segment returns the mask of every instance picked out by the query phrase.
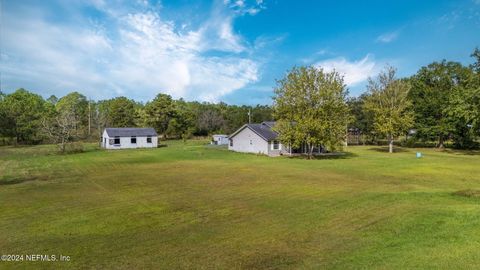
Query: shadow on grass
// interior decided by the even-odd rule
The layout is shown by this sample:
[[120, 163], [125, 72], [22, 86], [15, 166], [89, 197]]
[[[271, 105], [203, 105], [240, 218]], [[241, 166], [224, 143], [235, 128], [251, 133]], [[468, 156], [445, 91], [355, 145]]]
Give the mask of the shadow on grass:
[[452, 193], [452, 195], [465, 197], [474, 198], [479, 198], [480, 196], [480, 190], [468, 189], [464, 190], [457, 191]]
[[25, 182], [38, 181], [44, 181], [49, 179], [47, 177], [33, 176], [15, 177], [11, 177], [7, 176], [0, 179], [0, 186], [7, 185], [11, 185], [20, 184]]
[[[369, 150], [379, 152], [386, 153], [390, 152], [389, 151], [388, 145], [387, 147], [378, 146], [380, 147], [374, 147], [367, 149]], [[402, 148], [398, 147], [394, 147], [393, 150], [394, 153], [409, 152], [409, 150]]]
[[469, 150], [451, 149], [450, 148], [446, 149], [440, 150], [446, 153], [458, 155], [480, 155], [480, 150]]
[[[358, 157], [358, 155], [354, 153], [348, 152], [338, 152], [334, 153], [331, 153], [317, 154], [312, 157], [312, 160], [321, 160], [340, 159], [348, 159]], [[308, 159], [308, 155], [302, 155], [288, 156], [289, 155], [285, 156], [292, 159]]]

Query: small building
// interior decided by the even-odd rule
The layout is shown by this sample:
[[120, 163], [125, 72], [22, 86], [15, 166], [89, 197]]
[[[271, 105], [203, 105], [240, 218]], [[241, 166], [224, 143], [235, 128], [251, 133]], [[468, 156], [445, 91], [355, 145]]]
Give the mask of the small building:
[[106, 149], [119, 149], [142, 148], [156, 148], [158, 145], [158, 136], [154, 128], [105, 128], [102, 135], [101, 142], [101, 146]]
[[269, 155], [270, 156], [276, 156], [280, 155], [283, 148], [284, 148], [282, 144], [277, 140], [278, 135], [277, 132], [273, 131], [272, 128], [275, 122], [263, 122], [259, 124], [246, 124], [229, 136], [230, 141], [228, 149], [234, 151]]
[[228, 135], [220, 134], [216, 134], [212, 136], [212, 140], [211, 143], [213, 145], [228, 145], [229, 143], [229, 139]]
[[[269, 156], [289, 155], [304, 154], [308, 154], [308, 148], [306, 144], [304, 144], [298, 149], [289, 147], [291, 145], [283, 145], [278, 139], [279, 134], [272, 129], [276, 123], [272, 121], [268, 121], [257, 124], [246, 124], [229, 136], [229, 144], [228, 149], [233, 151], [268, 155]], [[324, 152], [324, 148], [320, 146], [314, 146], [313, 153], [318, 154]]]

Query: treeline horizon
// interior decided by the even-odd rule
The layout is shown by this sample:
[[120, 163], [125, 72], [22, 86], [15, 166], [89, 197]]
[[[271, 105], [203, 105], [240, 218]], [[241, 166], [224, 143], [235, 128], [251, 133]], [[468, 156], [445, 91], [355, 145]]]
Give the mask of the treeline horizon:
[[[9, 94], [0, 93], [0, 135], [4, 143], [21, 144], [33, 144], [74, 140], [98, 139], [105, 127], [154, 127], [162, 138], [189, 138], [193, 136], [205, 136], [217, 133], [231, 134], [243, 125], [249, 122], [249, 111], [251, 123], [274, 120], [275, 101], [272, 105], [231, 105], [223, 102], [215, 103], [174, 99], [169, 95], [160, 93], [153, 99], [144, 103], [122, 96], [96, 101], [88, 100], [86, 96], [76, 91], [59, 98], [53, 95], [45, 99], [41, 96], [21, 88]], [[455, 148], [478, 148], [478, 139], [480, 132], [480, 51], [477, 47], [471, 55], [476, 62], [467, 66], [460, 63], [446, 60], [438, 61], [422, 67], [412, 76], [398, 79], [408, 86], [408, 110], [412, 111], [414, 121], [410, 129], [415, 131], [410, 138], [411, 142], [434, 142], [437, 147], [444, 147], [447, 142], [452, 142]], [[385, 137], [375, 131], [373, 117], [364, 106], [370, 95], [367, 91], [357, 97], [349, 97], [344, 100], [349, 109], [350, 120], [347, 129], [351, 132], [362, 135], [364, 142], [375, 143]]]
[[36, 144], [49, 140], [42, 135], [43, 129], [42, 121], [59, 113], [68, 111], [73, 113], [75, 119], [69, 119], [76, 122], [76, 137], [82, 139], [99, 137], [105, 127], [154, 127], [163, 138], [183, 138], [193, 136], [207, 136], [213, 133], [231, 133], [239, 127], [249, 121], [249, 111], [251, 122], [259, 122], [272, 120], [272, 107], [268, 105], [232, 105], [222, 102], [216, 103], [210, 102], [186, 101], [182, 98], [174, 99], [168, 94], [160, 93], [153, 99], [144, 103], [122, 96], [100, 100], [90, 100], [77, 90], [59, 98], [53, 95], [45, 99], [40, 95], [22, 88], [8, 94], [0, 92], [0, 137], [14, 138], [14, 143], [22, 144]]

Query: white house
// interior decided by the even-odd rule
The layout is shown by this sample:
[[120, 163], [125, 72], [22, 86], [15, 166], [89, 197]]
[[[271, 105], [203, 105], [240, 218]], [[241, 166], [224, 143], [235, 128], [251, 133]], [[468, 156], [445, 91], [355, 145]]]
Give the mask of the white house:
[[[230, 141], [228, 149], [234, 151], [260, 154], [264, 154], [270, 156], [304, 154], [308, 153], [308, 148], [306, 144], [304, 144], [299, 148], [291, 148], [290, 145], [283, 145], [278, 139], [278, 133], [272, 129], [276, 122], [263, 122], [259, 124], [246, 124], [229, 136]], [[318, 154], [324, 152], [324, 148], [320, 146], [314, 146], [314, 154]]]
[[156, 132], [153, 128], [105, 128], [101, 140], [101, 147], [108, 149], [117, 149], [140, 148], [156, 148], [158, 144], [158, 136]]
[[277, 132], [273, 131], [272, 128], [276, 122], [263, 122], [259, 124], [246, 124], [229, 136], [230, 141], [228, 149], [233, 151], [263, 154], [271, 156], [277, 156], [281, 154], [284, 147], [282, 145], [277, 139], [278, 135]]
[[211, 144], [216, 145], [228, 145], [229, 143], [229, 136], [227, 135], [220, 134], [216, 134], [212, 136], [212, 139]]

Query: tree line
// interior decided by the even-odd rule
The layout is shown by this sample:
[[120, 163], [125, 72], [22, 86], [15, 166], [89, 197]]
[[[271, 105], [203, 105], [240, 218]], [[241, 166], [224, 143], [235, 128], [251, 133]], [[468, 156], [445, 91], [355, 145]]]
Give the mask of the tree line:
[[476, 62], [468, 67], [456, 62], [448, 61], [434, 62], [422, 68], [413, 76], [406, 78], [397, 78], [395, 67], [387, 66], [375, 78], [369, 78], [365, 93], [356, 98], [347, 98], [348, 90], [342, 77], [336, 71], [326, 72], [321, 68], [311, 66], [294, 68], [282, 79], [277, 82], [273, 105], [274, 117], [279, 124], [274, 128], [279, 132], [281, 141], [288, 146], [295, 148], [308, 146], [310, 158], [314, 148], [320, 145], [330, 151], [334, 151], [346, 143], [351, 132], [360, 136], [369, 143], [376, 143], [381, 139], [386, 139], [389, 146], [389, 153], [393, 152], [394, 141], [403, 136], [407, 144], [436, 142], [436, 147], [443, 148], [446, 141], [452, 142], [455, 148], [469, 149], [479, 147], [478, 138], [480, 134], [480, 50], [476, 48], [472, 55]]
[[392, 67], [383, 72], [375, 79], [370, 79], [367, 86], [367, 92], [356, 98], [352, 98], [347, 101], [354, 119], [349, 124], [349, 130], [361, 133], [367, 142], [374, 142], [383, 137], [389, 139], [390, 145], [394, 137], [405, 135], [407, 144], [423, 143], [423, 146], [433, 142], [435, 147], [441, 148], [445, 147], [446, 142], [451, 142], [455, 148], [466, 149], [479, 148], [478, 137], [480, 133], [480, 51], [477, 47], [471, 55], [475, 62], [469, 66], [465, 66], [460, 63], [446, 60], [435, 62], [420, 68], [417, 73], [409, 78], [395, 79], [395, 71]]
[[0, 136], [5, 143], [20, 144], [34, 144], [51, 142], [56, 143], [68, 142], [74, 140], [98, 139], [105, 127], [154, 127], [163, 138], [188, 138], [192, 136], [206, 136], [213, 133], [232, 133], [240, 126], [248, 122], [248, 114], [251, 110], [251, 121], [260, 122], [272, 119], [272, 108], [266, 105], [246, 106], [229, 105], [225, 103], [213, 103], [177, 100], [166, 94], [160, 93], [152, 100], [145, 103], [138, 102], [122, 96], [106, 100], [92, 101], [85, 96], [78, 92], [73, 92], [59, 98], [53, 95], [46, 99], [39, 95], [23, 89], [19, 89], [9, 94], [0, 93]]
[[309, 66], [292, 68], [274, 87], [273, 105], [240, 106], [223, 103], [208, 103], [175, 99], [161, 92], [153, 99], [145, 103], [122, 97], [93, 101], [76, 91], [59, 98], [53, 95], [46, 99], [23, 88], [9, 94], [0, 93], [0, 138], [4, 143], [21, 144], [58, 143], [63, 150], [66, 143], [76, 140], [98, 140], [104, 127], [154, 127], [162, 138], [188, 138], [194, 136], [205, 136], [215, 133], [230, 134], [249, 121], [249, 111], [252, 122], [260, 122], [274, 119], [278, 121], [277, 129], [283, 142], [296, 146], [306, 143], [311, 150], [316, 145], [322, 145], [332, 150], [339, 148], [346, 140], [348, 133], [360, 134], [364, 143], [373, 143], [386, 139], [392, 151], [394, 140], [405, 135], [410, 143], [427, 143], [434, 142], [437, 147], [444, 147], [447, 142], [452, 142], [455, 148], [477, 148], [480, 131], [480, 50], [476, 49], [471, 55], [475, 60], [474, 64], [467, 66], [457, 62], [442, 60], [423, 67], [414, 75], [406, 78], [397, 78], [395, 68], [388, 66], [375, 77], [369, 79], [365, 93], [358, 97], [348, 98], [348, 90], [338, 72], [326, 72], [321, 68]]

